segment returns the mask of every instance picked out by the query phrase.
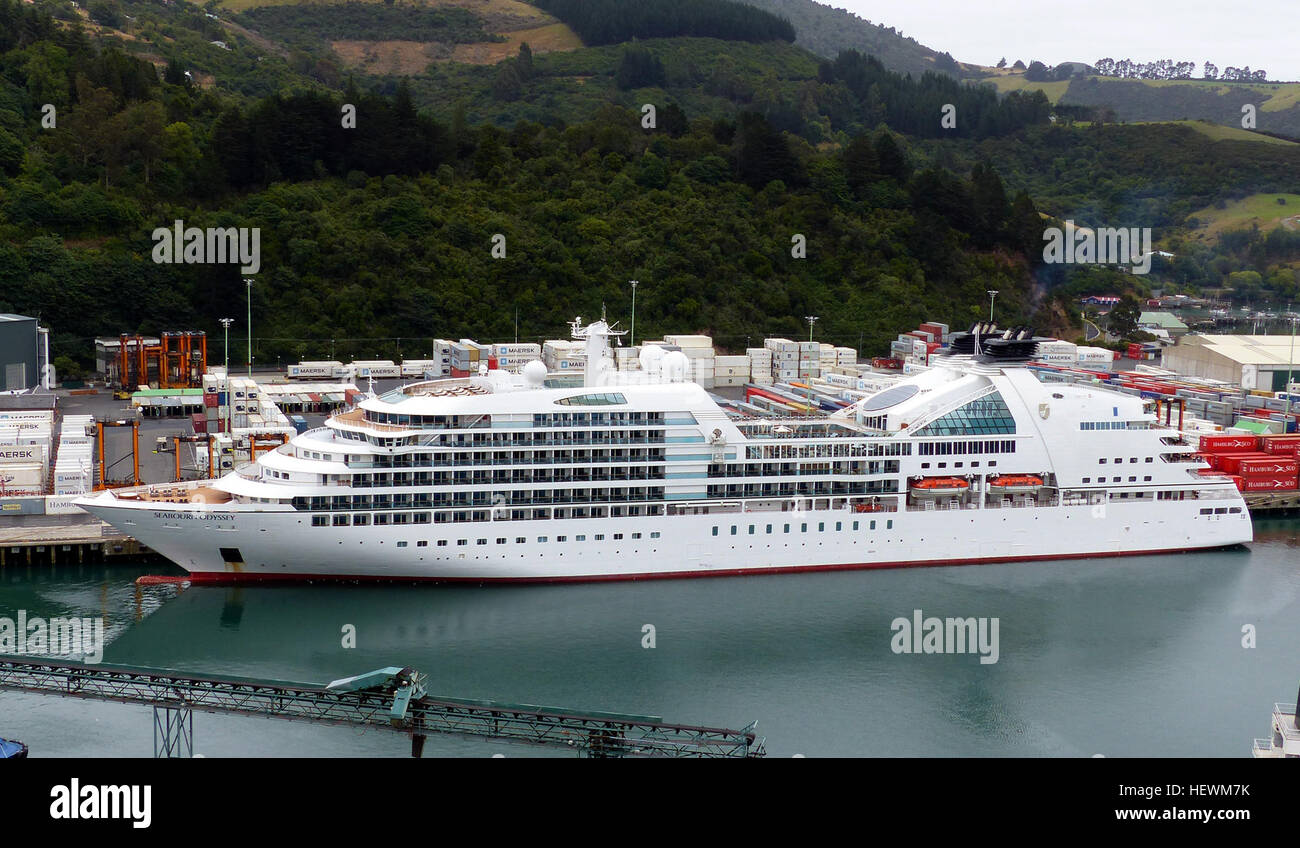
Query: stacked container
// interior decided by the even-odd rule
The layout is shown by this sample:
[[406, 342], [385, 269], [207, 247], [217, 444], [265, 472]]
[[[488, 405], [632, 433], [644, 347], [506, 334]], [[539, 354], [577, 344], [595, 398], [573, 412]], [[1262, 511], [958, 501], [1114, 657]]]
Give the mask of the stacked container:
[[584, 369], [586, 364], [585, 346], [582, 342], [575, 340], [549, 340], [542, 345], [542, 360], [550, 372], [563, 371], [580, 371]]
[[768, 386], [774, 384], [773, 373], [773, 359], [774, 353], [770, 348], [747, 348], [747, 354], [752, 383], [759, 385]]
[[43, 494], [48, 474], [52, 440], [51, 436], [54, 414], [53, 410], [13, 410], [0, 412], [0, 490], [8, 495], [23, 494]]
[[732, 387], [743, 386], [751, 379], [750, 356], [744, 355], [742, 356], [717, 356], [714, 361], [715, 371], [715, 387]]
[[489, 346], [490, 355], [496, 359], [498, 368], [506, 371], [517, 372], [527, 363], [541, 358], [541, 346], [535, 343], [498, 343]]
[[1300, 463], [1296, 456], [1296, 447], [1300, 442], [1283, 437], [1234, 434], [1200, 436], [1199, 452], [1214, 470], [1230, 475], [1241, 492], [1297, 491], [1300, 475]]
[[640, 370], [640, 358], [641, 346], [635, 346], [633, 347], [619, 347], [613, 348], [614, 357], [617, 370], [623, 371]]
[[91, 415], [64, 416], [60, 429], [57, 454], [53, 475], [53, 494], [59, 496], [80, 495], [92, 489], [94, 468], [92, 439], [88, 434], [88, 430], [94, 423]]
[[787, 339], [777, 338], [765, 339], [764, 347], [771, 352], [772, 359], [771, 374], [776, 381], [782, 382], [799, 379], [800, 348], [798, 343]]

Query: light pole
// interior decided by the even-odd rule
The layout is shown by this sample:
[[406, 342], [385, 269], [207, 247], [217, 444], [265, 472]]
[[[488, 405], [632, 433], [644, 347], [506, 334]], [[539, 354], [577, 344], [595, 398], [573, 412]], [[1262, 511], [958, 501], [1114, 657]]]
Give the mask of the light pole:
[[227, 390], [227, 418], [229, 418], [229, 350], [228, 342], [229, 328], [234, 319], [230, 318], [221, 318], [219, 320], [224, 329], [224, 338], [223, 349], [225, 361], [225, 378]]
[[994, 300], [999, 291], [997, 290], [986, 290], [990, 297], [990, 324], [992, 324], [994, 319]]
[[1292, 373], [1294, 362], [1294, 352], [1295, 336], [1296, 318], [1290, 316], [1291, 329], [1290, 350], [1288, 364], [1286, 391], [1286, 416], [1287, 420], [1285, 425], [1286, 429], [1284, 432], [1289, 432], [1291, 424], [1290, 416], [1291, 410], [1291, 391]]
[[[808, 322], [810, 330], [809, 337], [809, 342], [813, 343], [813, 328], [815, 323], [819, 320], [819, 316], [813, 316], [805, 316], [805, 320]], [[808, 414], [811, 418], [812, 413], [811, 382], [811, 372], [806, 383], [808, 402]], [[820, 355], [817, 361], [820, 366]]]
[[251, 372], [253, 356], [251, 329], [251, 287], [253, 283], [253, 278], [245, 278], [247, 293], [248, 327], [248, 375], [251, 379]]
[[635, 321], [636, 299], [636, 291], [639, 284], [639, 280], [631, 280], [630, 283], [632, 290], [632, 310], [630, 340], [629, 347], [635, 347]]

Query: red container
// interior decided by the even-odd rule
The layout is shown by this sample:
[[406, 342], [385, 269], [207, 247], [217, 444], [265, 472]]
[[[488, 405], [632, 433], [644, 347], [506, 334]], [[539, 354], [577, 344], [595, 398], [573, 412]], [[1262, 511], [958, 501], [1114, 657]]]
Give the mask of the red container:
[[1128, 358], [1136, 360], [1141, 358], [1142, 349], [1140, 343], [1130, 343], [1127, 348], [1127, 354]]
[[1204, 453], [1217, 453], [1222, 454], [1252, 452], [1257, 451], [1257, 437], [1245, 435], [1205, 435], [1200, 437], [1199, 444], [1199, 450]]
[[1272, 457], [1266, 460], [1242, 459], [1238, 464], [1238, 473], [1244, 478], [1277, 478], [1288, 477], [1295, 481], [1300, 470], [1294, 457]]
[[218, 394], [215, 392], [206, 393], [206, 391], [203, 396], [203, 402], [205, 407], [216, 407], [218, 404]]
[[207, 431], [207, 422], [203, 415], [197, 413], [191, 415], [192, 429], [195, 434], [205, 434]]
[[1243, 492], [1280, 491], [1295, 491], [1298, 487], [1296, 477], [1276, 477], [1274, 478], [1243, 478], [1237, 486]]
[[1242, 463], [1258, 463], [1276, 459], [1283, 459], [1266, 454], [1252, 451], [1247, 453], [1220, 454], [1220, 467], [1229, 473], [1247, 476], [1247, 472], [1242, 470]]
[[940, 325], [927, 322], [919, 325], [920, 330], [928, 332], [932, 334], [936, 341], [942, 341], [943, 329]]
[[1300, 446], [1300, 435], [1287, 435], [1275, 434], [1260, 437], [1260, 447], [1262, 451], [1271, 454], [1293, 455]]
[[469, 377], [469, 371], [462, 369], [452, 368], [450, 370], [450, 377]]

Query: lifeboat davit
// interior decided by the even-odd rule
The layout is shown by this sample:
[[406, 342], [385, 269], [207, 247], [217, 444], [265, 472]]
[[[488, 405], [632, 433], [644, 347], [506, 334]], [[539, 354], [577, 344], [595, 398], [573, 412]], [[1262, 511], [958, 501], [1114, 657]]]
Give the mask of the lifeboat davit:
[[958, 477], [931, 477], [918, 480], [911, 484], [910, 490], [913, 497], [922, 498], [931, 498], [952, 497], [961, 495], [969, 490], [970, 484], [968, 480]]
[[1006, 494], [1036, 493], [1045, 486], [1045, 481], [1037, 475], [1000, 475], [988, 479], [989, 491]]

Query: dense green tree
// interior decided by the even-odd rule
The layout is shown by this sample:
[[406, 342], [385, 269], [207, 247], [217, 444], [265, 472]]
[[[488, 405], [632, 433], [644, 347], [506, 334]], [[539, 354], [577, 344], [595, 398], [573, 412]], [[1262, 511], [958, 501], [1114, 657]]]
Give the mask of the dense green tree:
[[1107, 325], [1110, 332], [1122, 340], [1127, 340], [1131, 338], [1137, 333], [1141, 310], [1141, 306], [1136, 297], [1129, 293], [1125, 293], [1120, 300], [1107, 314]]

